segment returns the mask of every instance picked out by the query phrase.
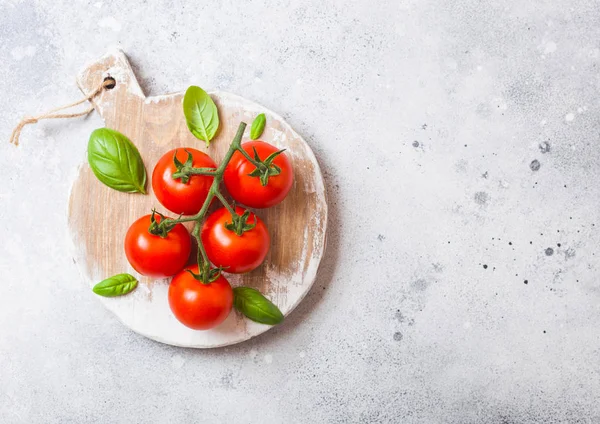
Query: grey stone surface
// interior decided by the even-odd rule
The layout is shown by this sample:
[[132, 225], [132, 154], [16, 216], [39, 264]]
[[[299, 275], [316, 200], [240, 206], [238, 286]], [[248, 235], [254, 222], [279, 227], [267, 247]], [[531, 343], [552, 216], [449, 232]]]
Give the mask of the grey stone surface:
[[[2, 227], [0, 250], [0, 423], [190, 423], [194, 422], [285, 423], [405, 422], [410, 423], [600, 423], [600, 284], [598, 280], [600, 127], [599, 114], [600, 18], [597, 0], [558, 1], [367, 1], [198, 2], [167, 0], [138, 2], [52, 0], [36, 1], [1, 0], [0, 7], [0, 216]], [[19, 149], [6, 143], [17, 119], [79, 98], [74, 78], [81, 65], [119, 44], [129, 55], [148, 94], [180, 91], [192, 83], [237, 93], [281, 113], [312, 144], [326, 177], [331, 211], [329, 246], [313, 291], [283, 325], [254, 340], [232, 347], [205, 352], [160, 345], [131, 332], [104, 310], [84, 284], [69, 254], [66, 214], [69, 189], [79, 163], [84, 160], [87, 137], [101, 122], [98, 116], [62, 122], [45, 122], [25, 129]]]

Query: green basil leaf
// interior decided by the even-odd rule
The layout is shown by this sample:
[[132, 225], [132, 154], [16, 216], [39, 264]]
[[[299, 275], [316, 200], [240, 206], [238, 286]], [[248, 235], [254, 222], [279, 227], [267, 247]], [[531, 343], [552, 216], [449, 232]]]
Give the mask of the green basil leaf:
[[93, 292], [101, 296], [108, 297], [114, 297], [124, 295], [134, 290], [138, 286], [138, 281], [134, 277], [129, 274], [123, 273], [125, 274], [118, 274], [102, 281], [93, 287]]
[[250, 137], [253, 141], [254, 140], [258, 139], [262, 134], [264, 130], [266, 122], [266, 118], [264, 113], [260, 113], [254, 120], [251, 127], [250, 133]]
[[219, 119], [217, 107], [212, 99], [202, 88], [195, 86], [190, 86], [185, 93], [183, 101], [183, 109], [187, 125], [189, 129], [195, 137], [206, 142], [207, 147], [219, 128]]
[[269, 300], [262, 295], [258, 290], [247, 287], [237, 287], [233, 289], [234, 295], [234, 305], [237, 310], [250, 319], [256, 322], [271, 325], [279, 324], [283, 321], [284, 317], [280, 310]]
[[100, 128], [93, 131], [90, 137], [88, 145], [88, 162], [95, 176], [103, 183], [109, 187], [122, 192], [139, 192], [145, 194], [146, 176], [146, 170], [138, 150], [126, 136], [117, 131], [107, 128]]

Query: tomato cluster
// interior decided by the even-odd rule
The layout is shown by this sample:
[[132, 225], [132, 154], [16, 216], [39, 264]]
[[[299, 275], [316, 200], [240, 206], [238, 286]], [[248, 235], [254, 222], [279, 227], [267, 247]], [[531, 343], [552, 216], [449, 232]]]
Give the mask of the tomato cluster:
[[[234, 298], [231, 286], [221, 272], [238, 273], [250, 272], [262, 264], [269, 250], [270, 236], [266, 226], [258, 216], [243, 207], [260, 208], [272, 207], [285, 199], [293, 184], [293, 173], [290, 161], [285, 154], [266, 142], [257, 140], [240, 144], [221, 172], [209, 155], [192, 148], [171, 150], [163, 155], [156, 164], [152, 176], [152, 187], [158, 201], [167, 209], [175, 214], [195, 217], [191, 219], [174, 219], [155, 213], [141, 217], [131, 225], [125, 237], [125, 253], [132, 267], [141, 274], [157, 278], [173, 277], [169, 289], [168, 299], [173, 314], [183, 324], [193, 329], [202, 330], [212, 328], [226, 319], [231, 310]], [[222, 207], [209, 214], [194, 234], [199, 242], [199, 250], [216, 268], [202, 270], [200, 253], [198, 265], [187, 266], [192, 246], [190, 234], [181, 222], [194, 220], [207, 211], [209, 204], [215, 198], [224, 203]], [[237, 206], [230, 206], [219, 191], [218, 183], [222, 180]]]

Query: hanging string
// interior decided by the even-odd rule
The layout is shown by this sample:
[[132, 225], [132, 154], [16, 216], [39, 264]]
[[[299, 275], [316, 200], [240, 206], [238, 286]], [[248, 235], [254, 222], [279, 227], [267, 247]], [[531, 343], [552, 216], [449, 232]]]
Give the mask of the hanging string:
[[70, 104], [53, 109], [45, 113], [32, 117], [26, 117], [22, 119], [12, 132], [9, 142], [17, 146], [19, 145], [19, 139], [22, 129], [27, 125], [36, 123], [41, 120], [46, 119], [52, 119], [73, 118], [87, 115], [95, 109], [93, 105], [84, 111], [72, 113], [57, 113], [59, 112], [81, 104], [87, 101], [90, 101], [106, 88], [113, 88], [115, 85], [115, 80], [112, 78], [106, 78], [95, 90], [86, 97], [80, 100]]

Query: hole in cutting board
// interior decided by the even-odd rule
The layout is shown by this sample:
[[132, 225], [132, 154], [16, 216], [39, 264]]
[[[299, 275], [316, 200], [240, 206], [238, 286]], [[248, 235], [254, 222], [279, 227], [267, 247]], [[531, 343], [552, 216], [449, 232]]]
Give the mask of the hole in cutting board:
[[108, 76], [103, 80], [104, 82], [108, 81], [111, 83], [107, 85], [104, 87], [109, 90], [114, 88], [116, 85], [116, 81], [113, 77], [109, 76]]

